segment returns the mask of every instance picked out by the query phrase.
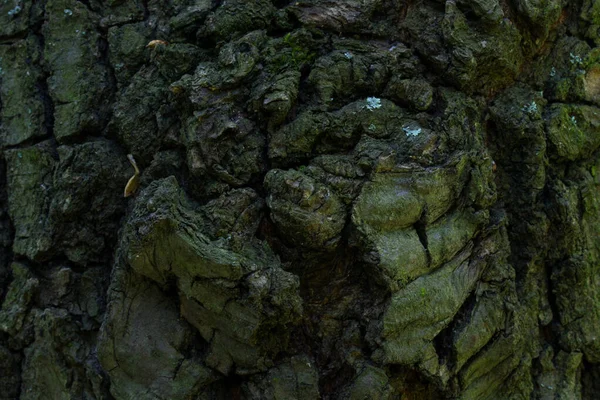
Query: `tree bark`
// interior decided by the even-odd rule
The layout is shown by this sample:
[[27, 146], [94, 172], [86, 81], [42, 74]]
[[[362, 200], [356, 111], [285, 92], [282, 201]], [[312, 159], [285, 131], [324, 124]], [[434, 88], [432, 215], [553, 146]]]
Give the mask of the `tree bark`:
[[600, 3], [594, 0], [308, 0], [297, 2], [274, 0], [82, 1], [68, 0], [8, 1], [0, 8], [0, 399], [600, 399]]

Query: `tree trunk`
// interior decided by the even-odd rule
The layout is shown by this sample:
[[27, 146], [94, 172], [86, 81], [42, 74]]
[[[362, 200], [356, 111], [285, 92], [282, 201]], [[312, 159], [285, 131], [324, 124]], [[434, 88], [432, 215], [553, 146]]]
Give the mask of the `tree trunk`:
[[142, 1], [4, 0], [0, 12], [0, 399], [598, 399], [600, 392], [600, 4], [595, 0], [303, 0], [212, 0]]

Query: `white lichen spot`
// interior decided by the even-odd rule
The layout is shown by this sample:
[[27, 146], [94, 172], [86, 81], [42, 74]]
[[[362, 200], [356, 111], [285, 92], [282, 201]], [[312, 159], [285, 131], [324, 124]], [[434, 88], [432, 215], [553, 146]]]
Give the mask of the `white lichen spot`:
[[72, 10], [68, 9], [65, 9], [64, 12], [65, 15], [68, 16], [72, 16], [73, 14]]
[[484, 40], [480, 42], [480, 45], [483, 47], [481, 48], [486, 48], [487, 46], [487, 41]]
[[71, 202], [71, 197], [67, 197], [63, 203], [63, 208], [62, 206], [63, 211], [64, 211], [68, 210], [69, 207]]
[[13, 16], [19, 14], [21, 11], [22, 10], [20, 6], [17, 5], [12, 9], [9, 11], [8, 10], [8, 15], [11, 16]]
[[574, 55], [573, 53], [570, 53], [570, 62], [571, 64], [575, 64], [579, 65], [583, 63], [583, 62], [582, 58], [578, 55]]
[[523, 111], [528, 113], [529, 114], [533, 114], [537, 112], [539, 110], [535, 101], [533, 101], [529, 104], [525, 105], [522, 109]]
[[372, 111], [372, 110], [376, 109], [381, 108], [381, 99], [374, 97], [368, 97], [366, 101], [367, 104], [366, 105], [367, 109]]
[[415, 123], [416, 124], [410, 124], [406, 125], [402, 128], [406, 135], [407, 136], [417, 136], [422, 132], [422, 128]]
[[553, 77], [556, 75], [556, 71], [555, 67], [552, 67], [551, 69], [550, 76]]
[[375, 125], [371, 123], [368, 128], [369, 131], [374, 131], [376, 130], [376, 126]]
[[570, 121], [571, 119], [571, 123], [574, 125], [577, 125], [577, 121], [575, 117], [576, 116], [571, 116]]
[[353, 55], [349, 52], [348, 51], [344, 52], [344, 54], [345, 58], [350, 59], [354, 58], [353, 57]]

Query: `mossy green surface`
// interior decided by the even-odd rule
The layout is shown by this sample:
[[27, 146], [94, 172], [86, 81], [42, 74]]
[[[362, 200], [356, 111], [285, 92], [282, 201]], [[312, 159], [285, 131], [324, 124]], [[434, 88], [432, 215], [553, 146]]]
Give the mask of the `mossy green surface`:
[[277, 400], [282, 400], [292, 398], [303, 400], [310, 400], [320, 398], [317, 380], [318, 376], [313, 360], [305, 356], [294, 356], [289, 359], [287, 359], [272, 369], [267, 373], [254, 376], [251, 380], [242, 386], [242, 392], [246, 397], [253, 398], [267, 398]]
[[[210, 349], [206, 361], [207, 365], [225, 374], [234, 370], [242, 374], [263, 371], [272, 364], [271, 358], [287, 343], [283, 338], [286, 327], [295, 323], [301, 310], [301, 301], [295, 292], [298, 284], [296, 278], [279, 267], [275, 258], [254, 239], [249, 242], [236, 240], [229, 237], [211, 240], [201, 232], [203, 227], [213, 224], [195, 211], [193, 206], [179, 187], [174, 177], [153, 182], [141, 195], [145, 199], [133, 212], [123, 239], [123, 252], [128, 266], [137, 273], [150, 279], [152, 287], [165, 288], [176, 278], [181, 300], [181, 314], [192, 326], [196, 327], [206, 342], [210, 343]], [[268, 331], [279, 331], [278, 340], [266, 340], [263, 335]], [[106, 336], [103, 346], [108, 346], [110, 341]], [[140, 230], [146, 232], [141, 236], [137, 234]], [[132, 384], [135, 380], [128, 380], [126, 384]], [[116, 280], [115, 285], [124, 284]], [[114, 323], [119, 323], [116, 315]]]
[[133, 76], [146, 60], [150, 51], [146, 46], [152, 38], [150, 29], [143, 23], [138, 23], [112, 27], [108, 31], [109, 54], [114, 70], [115, 77], [120, 86], [128, 86]]
[[[39, 9], [30, 2], [11, 2], [7, 1], [0, 4], [0, 24], [3, 28], [0, 37], [12, 37], [25, 33], [32, 22], [37, 22], [41, 9]], [[30, 16], [33, 16], [33, 21], [30, 21]]]
[[30, 272], [24, 265], [14, 262], [11, 266], [13, 281], [10, 285], [2, 304], [2, 309], [0, 312], [0, 330], [14, 336], [18, 334], [23, 328], [25, 320], [30, 308], [40, 282]]
[[431, 267], [434, 268], [451, 259], [461, 250], [466, 246], [470, 240], [474, 238], [478, 230], [484, 225], [488, 223], [487, 215], [483, 213], [476, 215], [468, 211], [457, 212], [440, 219], [426, 229], [425, 233], [427, 239], [428, 249], [431, 259]]
[[[411, 2], [374, 0], [280, 1], [140, 0], [19, 2], [0, 0], [0, 373], [0, 399], [364, 399], [594, 399], [600, 397], [599, 290], [600, 63], [598, 2], [587, 0], [471, 0]], [[126, 155], [137, 163], [139, 187], [123, 197], [125, 186], [135, 172]]]
[[42, 72], [39, 67], [40, 55], [40, 45], [33, 34], [24, 39], [20, 40], [13, 44], [0, 46], [0, 98], [2, 102], [1, 117], [3, 122], [0, 132], [0, 146], [12, 146], [33, 139], [37, 139], [47, 134], [46, 116], [44, 106], [38, 86], [42, 78]]
[[121, 92], [114, 107], [113, 114], [109, 128], [117, 133], [126, 149], [141, 161], [146, 161], [160, 147], [165, 134], [165, 129], [159, 129], [157, 118], [160, 106], [166, 102], [167, 96], [167, 82], [160, 74], [157, 68], [144, 66], [132, 78], [127, 88]]
[[47, 217], [50, 203], [49, 193], [52, 188], [51, 173], [55, 163], [48, 148], [44, 144], [21, 149], [7, 150], [4, 153], [7, 165], [7, 176], [8, 210], [12, 221], [16, 228], [13, 250], [16, 254], [21, 254], [35, 260], [44, 259], [51, 249], [52, 243], [51, 237], [52, 233]]
[[[215, 379], [213, 373], [198, 360], [186, 360], [182, 353], [188, 345], [191, 335], [190, 326], [181, 320], [177, 308], [169, 303], [157, 285], [148, 280], [134, 280], [126, 270], [118, 269], [115, 274], [110, 306], [107, 311], [108, 320], [100, 334], [98, 349], [98, 358], [102, 366], [109, 371], [112, 383], [111, 394], [117, 398], [130, 398], [134, 397], [142, 399], [169, 398], [181, 398], [193, 393], [193, 387], [197, 384], [206, 385]], [[126, 296], [125, 293], [139, 293], [135, 297]], [[126, 313], [127, 318], [120, 318], [121, 313]], [[165, 370], [170, 371], [168, 375], [163, 374]], [[154, 334], [148, 335], [148, 328]]]
[[268, 191], [267, 204], [271, 212], [271, 217], [278, 228], [283, 232], [287, 232], [287, 240], [297, 246], [313, 249], [333, 249], [340, 240], [341, 231], [345, 224], [346, 212], [342, 203], [331, 189], [300, 172], [293, 170], [286, 171], [273, 169], [265, 177], [265, 187]]
[[594, 41], [597, 46], [600, 42], [600, 5], [596, 2], [592, 0], [585, 0], [582, 5], [581, 10], [580, 18], [587, 23], [587, 27], [585, 29], [584, 27], [586, 36]]
[[[481, 271], [471, 270], [466, 260], [471, 252], [467, 249], [445, 266], [431, 274], [422, 276], [407, 285], [393, 294], [389, 305], [384, 315], [382, 335], [385, 341], [383, 347], [383, 356], [385, 363], [394, 364], [416, 364], [430, 360], [436, 357], [436, 352], [431, 340], [443, 329], [448, 325], [474, 287]], [[439, 366], [430, 367], [432, 373], [438, 373]]]
[[581, 105], [554, 104], [548, 111], [548, 123], [547, 127], [548, 137], [550, 141], [553, 145], [558, 156], [568, 160], [575, 160], [579, 158], [588, 157], [600, 147], [600, 108]]
[[358, 225], [364, 225], [378, 231], [393, 231], [411, 226], [421, 218], [426, 202], [411, 190], [411, 173], [405, 174], [377, 174], [372, 181], [365, 184], [353, 208], [353, 222]]
[[[125, 185], [132, 174], [132, 169], [121, 149], [109, 141], [100, 140], [78, 145], [57, 147], [58, 161], [53, 172], [52, 199], [48, 216], [53, 229], [53, 246], [56, 252], [59, 248], [69, 260], [80, 265], [88, 265], [108, 259], [107, 250], [116, 243], [119, 226], [113, 221], [125, 214], [125, 202], [122, 196]], [[99, 186], [104, 189], [98, 193], [94, 192]]]
[[49, 93], [55, 103], [54, 118], [54, 134], [59, 142], [66, 143], [89, 132], [98, 132], [102, 130], [107, 121], [108, 105], [106, 101], [110, 91], [109, 72], [100, 62], [101, 56], [99, 47], [100, 35], [95, 28], [99, 16], [93, 12], [80, 2], [68, 0], [50, 1], [45, 11], [48, 23], [43, 25], [44, 43], [43, 55], [45, 66], [53, 71], [47, 82]]
[[214, 37], [218, 40], [228, 40], [252, 30], [267, 28], [276, 11], [271, 2], [266, 0], [260, 0], [252, 2], [248, 2], [241, 0], [232, 0], [224, 4], [216, 10], [208, 15], [204, 24], [198, 32], [199, 37]]
[[370, 365], [365, 365], [358, 375], [357, 378], [350, 391], [349, 399], [354, 400], [360, 400], [366, 398], [370, 398], [374, 400], [383, 400], [392, 398], [392, 393], [393, 393], [389, 384], [389, 379], [384, 370]]

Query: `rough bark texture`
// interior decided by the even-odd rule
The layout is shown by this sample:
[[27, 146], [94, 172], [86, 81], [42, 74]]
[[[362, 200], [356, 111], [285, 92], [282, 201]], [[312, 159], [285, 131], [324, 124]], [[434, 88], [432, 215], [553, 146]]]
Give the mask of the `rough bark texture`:
[[[600, 2], [593, 0], [306, 0], [295, 2], [276, 0], [108, 0], [1, 0], [0, 13], [0, 399], [447, 399], [600, 399]], [[124, 199], [123, 191], [133, 171], [125, 155], [134, 155], [142, 172], [135, 195]]]

